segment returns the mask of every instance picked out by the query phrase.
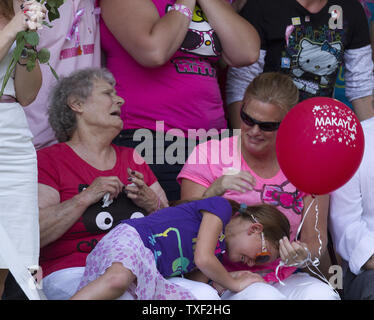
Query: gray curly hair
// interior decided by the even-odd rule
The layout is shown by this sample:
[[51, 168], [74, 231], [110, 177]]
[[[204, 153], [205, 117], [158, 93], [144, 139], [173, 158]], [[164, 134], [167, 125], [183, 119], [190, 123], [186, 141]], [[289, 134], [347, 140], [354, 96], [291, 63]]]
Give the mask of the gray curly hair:
[[96, 80], [100, 80], [100, 79], [108, 81], [111, 85], [115, 86], [115, 80], [112, 74], [106, 68], [89, 68], [80, 70], [74, 72], [68, 76], [61, 78], [53, 88], [50, 95], [50, 104], [48, 114], [49, 118], [49, 122], [59, 142], [65, 142], [71, 139], [77, 125], [76, 113], [72, 110], [68, 104], [68, 97], [79, 97], [83, 102], [91, 95], [95, 79]]

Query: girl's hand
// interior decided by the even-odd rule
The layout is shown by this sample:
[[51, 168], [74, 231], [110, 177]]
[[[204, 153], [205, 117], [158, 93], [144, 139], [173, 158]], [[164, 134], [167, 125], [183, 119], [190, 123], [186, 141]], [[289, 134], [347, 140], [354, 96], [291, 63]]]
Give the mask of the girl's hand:
[[[239, 271], [231, 272], [229, 273], [232, 278], [235, 279], [235, 288], [231, 291], [237, 292], [241, 291], [250, 285], [256, 282], [262, 282], [266, 283], [264, 279], [258, 274], [251, 272], [252, 271], [242, 270], [244, 271]], [[226, 288], [225, 288], [216, 282], [213, 281], [211, 285], [214, 289], [216, 289], [219, 295], [221, 296], [226, 290]]]
[[128, 179], [130, 184], [124, 187], [127, 194], [128, 198], [130, 198], [134, 203], [140, 207], [145, 209], [149, 213], [153, 212], [153, 211], [157, 210], [160, 204], [160, 200], [153, 190], [144, 182], [144, 178], [143, 174], [137, 171], [136, 171], [129, 168], [127, 169], [129, 177]]
[[226, 191], [231, 190], [237, 191], [243, 193], [253, 190], [253, 186], [257, 183], [255, 179], [249, 172], [245, 171], [241, 171], [238, 173], [233, 174], [227, 173], [216, 179], [206, 191], [204, 195], [214, 196], [212, 195], [219, 196], [223, 195]]
[[284, 263], [289, 266], [298, 266], [305, 262], [308, 257], [309, 253], [309, 251], [307, 248], [306, 244], [299, 241], [295, 241], [291, 243], [290, 242], [288, 238], [285, 237], [279, 241], [280, 245], [279, 246], [279, 250], [280, 256]]
[[266, 283], [262, 276], [256, 273], [254, 273], [250, 271], [237, 271], [239, 272], [230, 273], [236, 281], [237, 283], [237, 292], [241, 291], [250, 285], [257, 282], [261, 282]]

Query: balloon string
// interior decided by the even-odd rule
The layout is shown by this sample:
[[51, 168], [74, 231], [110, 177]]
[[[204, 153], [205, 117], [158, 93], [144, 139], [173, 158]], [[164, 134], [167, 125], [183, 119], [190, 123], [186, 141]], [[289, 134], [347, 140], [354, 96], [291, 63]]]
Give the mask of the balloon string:
[[[337, 290], [333, 287], [323, 274], [319, 269], [318, 266], [320, 263], [319, 259], [321, 256], [322, 245], [321, 234], [317, 226], [318, 226], [319, 211], [318, 206], [318, 199], [315, 206], [316, 214], [315, 224], [314, 228], [318, 235], [319, 246], [318, 253], [319, 255], [313, 261], [309, 261], [311, 262], [311, 266], [307, 263], [306, 266], [310, 272], [314, 274], [320, 278], [323, 281], [337, 294], [338, 294]], [[315, 268], [317, 272], [314, 272], [311, 267]]]
[[283, 286], [285, 286], [285, 283], [281, 281], [281, 280], [278, 275], [279, 271], [280, 268], [284, 266], [286, 266], [284, 262], [281, 260], [276, 268], [275, 273], [275, 275], [279, 283]]
[[313, 197], [313, 199], [311, 203], [309, 205], [307, 209], [299, 226], [297, 231], [295, 239], [298, 239], [300, 232], [306, 217], [312, 205], [316, 199], [316, 198]]
[[[318, 228], [319, 211], [318, 206], [318, 199], [317, 199], [315, 207], [316, 212], [316, 216], [314, 228], [317, 233], [319, 243], [318, 256], [312, 261], [310, 252], [308, 252], [308, 256], [305, 261], [300, 262], [296, 267], [303, 268], [307, 267], [309, 271], [315, 275], [330, 286], [335, 292], [337, 292], [332, 286], [319, 269], [318, 266], [320, 264], [319, 257], [321, 257], [322, 243], [321, 234]], [[312, 201], [309, 205], [302, 220], [297, 231], [296, 240], [300, 234], [301, 228], [310, 209], [316, 199], [314, 196]], [[275, 274], [277, 279], [281, 285], [285, 285], [278, 276], [279, 270], [281, 267], [286, 266], [284, 262], [280, 260], [280, 262], [276, 269]], [[310, 268], [313, 267], [317, 270], [315, 272]]]
[[[318, 199], [317, 199], [315, 207], [316, 212], [316, 216], [314, 228], [317, 233], [318, 237], [319, 244], [318, 255], [313, 261], [311, 258], [310, 252], [307, 259], [308, 261], [309, 262], [305, 263], [304, 267], [307, 267], [308, 270], [315, 275], [321, 280], [327, 284], [336, 294], [338, 294], [337, 290], [333, 287], [323, 274], [319, 269], [318, 267], [320, 263], [319, 259], [321, 256], [322, 245], [321, 234], [318, 228], [319, 211], [318, 206]], [[309, 206], [304, 217], [304, 219], [311, 206], [316, 198], [313, 197], [313, 200]], [[312, 270], [312, 267], [314, 267], [316, 271]], [[300, 226], [299, 229], [301, 229]]]
[[[309, 211], [311, 207], [315, 200], [315, 197], [313, 197], [313, 199], [311, 203], [309, 205], [298, 228], [295, 239], [298, 239], [298, 237], [300, 233], [302, 226]], [[281, 260], [278, 265], [275, 271], [275, 275], [280, 284], [284, 286], [285, 285], [278, 276], [279, 270], [281, 268], [284, 266], [286, 266], [286, 264]]]
[[319, 264], [319, 258], [321, 257], [321, 253], [323, 244], [321, 238], [321, 234], [318, 228], [319, 211], [318, 206], [318, 199], [314, 197], [311, 203], [309, 205], [299, 226], [297, 231], [296, 238], [297, 240], [298, 238], [307, 215], [308, 214], [311, 207], [316, 200], [315, 210], [316, 212], [316, 216], [314, 228], [317, 233], [319, 245], [318, 252], [318, 257], [317, 257], [314, 259], [315, 263]]
[[318, 228], [319, 211], [318, 206], [318, 200], [317, 200], [315, 208], [316, 212], [316, 215], [315, 224], [314, 228], [318, 235], [319, 246], [318, 253], [318, 258], [316, 258], [317, 260], [321, 257], [322, 245], [321, 234]]

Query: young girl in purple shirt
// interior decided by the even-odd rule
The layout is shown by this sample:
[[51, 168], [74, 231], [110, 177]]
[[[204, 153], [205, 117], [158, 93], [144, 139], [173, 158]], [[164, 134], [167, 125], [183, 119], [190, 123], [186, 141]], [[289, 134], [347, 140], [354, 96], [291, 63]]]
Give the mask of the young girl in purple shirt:
[[289, 236], [290, 225], [286, 217], [277, 209], [271, 205], [244, 206], [240, 207], [237, 202], [220, 197], [213, 197], [187, 202], [174, 207], [164, 208], [144, 218], [125, 220], [106, 235], [97, 245], [87, 258], [85, 271], [78, 291], [71, 299], [117, 299], [127, 291], [136, 299], [142, 300], [155, 299], [196, 299], [189, 291], [167, 280], [168, 277], [180, 276], [204, 282], [213, 281], [224, 288], [237, 292], [254, 283], [264, 281], [260, 276], [249, 271], [243, 271], [230, 274], [220, 262], [220, 255], [226, 251], [230, 260], [247, 264], [251, 266], [271, 261], [279, 257], [279, 240]]

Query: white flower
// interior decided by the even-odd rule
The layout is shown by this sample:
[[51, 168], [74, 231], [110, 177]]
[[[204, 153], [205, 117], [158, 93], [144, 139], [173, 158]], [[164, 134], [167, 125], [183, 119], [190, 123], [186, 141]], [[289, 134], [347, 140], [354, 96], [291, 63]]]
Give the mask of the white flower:
[[26, 14], [29, 19], [29, 21], [27, 21], [28, 28], [31, 30], [35, 30], [42, 29], [42, 23], [45, 18], [45, 14], [46, 10], [45, 6], [40, 4], [40, 3], [35, 0], [28, 0], [30, 1], [25, 1], [25, 4], [27, 4], [27, 9]]
[[27, 25], [29, 30], [37, 30], [37, 23], [33, 21], [27, 21]]

